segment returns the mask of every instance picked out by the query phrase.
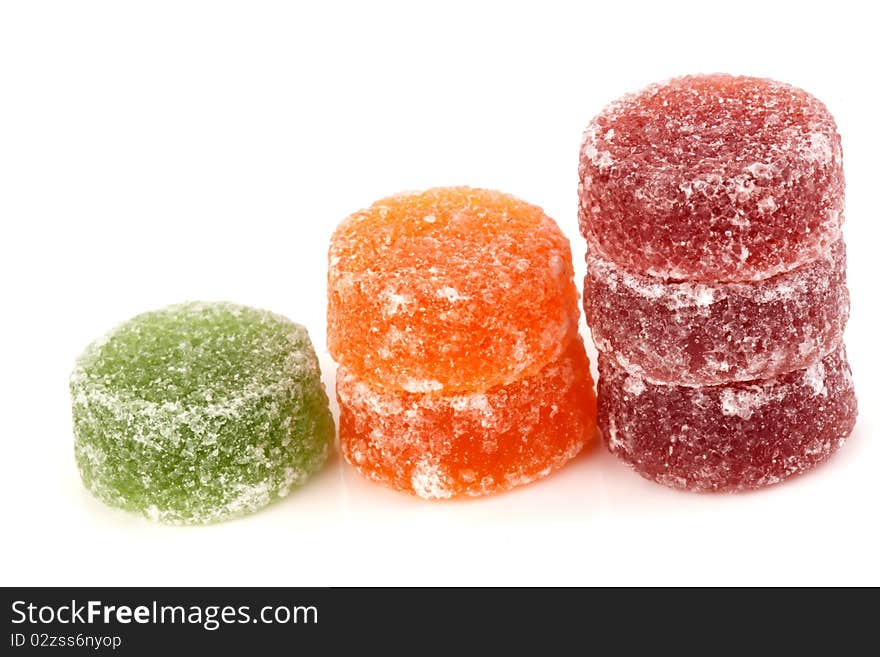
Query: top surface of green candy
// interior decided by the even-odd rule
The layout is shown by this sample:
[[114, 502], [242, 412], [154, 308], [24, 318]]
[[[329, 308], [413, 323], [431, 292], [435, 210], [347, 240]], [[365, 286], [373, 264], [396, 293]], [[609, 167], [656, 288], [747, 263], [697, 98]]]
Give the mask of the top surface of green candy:
[[214, 404], [251, 394], [262, 394], [295, 378], [297, 372], [310, 370], [312, 355], [311, 345], [305, 328], [273, 313], [228, 303], [191, 302], [137, 315], [88, 347], [77, 363], [74, 378], [112, 394], [158, 404], [174, 402], [190, 405]]

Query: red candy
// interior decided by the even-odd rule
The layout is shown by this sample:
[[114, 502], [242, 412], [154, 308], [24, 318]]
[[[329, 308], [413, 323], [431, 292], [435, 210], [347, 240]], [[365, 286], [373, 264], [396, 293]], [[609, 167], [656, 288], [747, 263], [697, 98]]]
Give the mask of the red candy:
[[846, 254], [843, 240], [838, 240], [827, 254], [792, 271], [751, 283], [669, 282], [623, 270], [592, 251], [587, 256], [588, 273], [584, 285], [584, 310], [597, 348], [616, 360], [618, 367], [657, 383], [708, 385], [771, 377], [810, 365], [839, 345], [849, 313], [849, 297], [846, 285]]
[[763, 487], [814, 467], [841, 445], [855, 425], [856, 401], [842, 340], [849, 311], [845, 247], [840, 230], [843, 219], [844, 191], [840, 138], [826, 106], [802, 90], [766, 79], [712, 75], [677, 78], [625, 97], [606, 108], [586, 129], [580, 157], [579, 222], [589, 247], [583, 306], [599, 353], [598, 424], [610, 449], [644, 477], [673, 487], [698, 491], [731, 491]]
[[586, 129], [580, 157], [579, 221], [590, 248], [625, 269], [667, 279], [710, 281], [749, 281], [762, 279], [794, 268], [824, 254], [838, 238], [843, 217], [843, 177], [840, 139], [833, 119], [823, 104], [799, 88], [765, 79], [719, 75], [681, 77], [625, 97], [607, 107]]
[[797, 370], [772, 379], [715, 386], [695, 387], [653, 384], [628, 374], [606, 355], [599, 355], [599, 425], [609, 449], [644, 477], [672, 487], [698, 491], [733, 491], [767, 486], [815, 467], [841, 446], [853, 428], [857, 412], [851, 374], [842, 346], [807, 369]]

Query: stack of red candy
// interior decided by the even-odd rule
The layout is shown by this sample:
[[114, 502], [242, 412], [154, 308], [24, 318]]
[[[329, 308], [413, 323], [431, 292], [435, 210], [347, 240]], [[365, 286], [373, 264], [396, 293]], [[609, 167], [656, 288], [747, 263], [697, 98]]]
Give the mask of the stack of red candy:
[[599, 356], [598, 421], [609, 449], [645, 477], [673, 487], [703, 491], [726, 491], [763, 487], [815, 466], [836, 450], [851, 432], [856, 418], [856, 400], [842, 339], [849, 308], [843, 236], [844, 185], [840, 141], [833, 118], [821, 102], [798, 88], [764, 79], [713, 75], [678, 78], [623, 98], [607, 107], [587, 128], [580, 155], [579, 222], [588, 245], [584, 306]]

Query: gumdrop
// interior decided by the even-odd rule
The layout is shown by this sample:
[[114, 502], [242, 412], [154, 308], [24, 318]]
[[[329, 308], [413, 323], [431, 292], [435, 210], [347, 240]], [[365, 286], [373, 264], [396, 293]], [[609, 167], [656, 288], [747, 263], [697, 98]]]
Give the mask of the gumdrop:
[[598, 423], [609, 449], [644, 477], [672, 487], [696, 491], [732, 491], [764, 487], [815, 467], [841, 446], [853, 428], [857, 410], [851, 375], [843, 345], [812, 366], [769, 379], [714, 386], [695, 387], [655, 384], [628, 373], [606, 355], [599, 354]]
[[567, 337], [578, 323], [579, 311], [568, 240], [540, 208], [499, 192], [457, 186], [398, 195], [380, 201], [346, 219], [333, 234], [329, 254], [328, 297], [328, 345], [332, 356], [349, 372], [372, 387], [420, 393], [479, 392], [530, 376], [560, 357]]
[[444, 395], [386, 391], [358, 378], [351, 370], [342, 365], [337, 372], [337, 394], [339, 402], [339, 445], [344, 458], [367, 478], [427, 499], [443, 499], [461, 495], [483, 495], [503, 491], [548, 475], [572, 459], [595, 434], [595, 399], [589, 366], [580, 336], [573, 336], [561, 357], [529, 377], [481, 392]]
[[224, 303], [187, 303], [139, 315], [90, 345], [78, 360], [71, 377], [76, 459], [84, 485], [101, 501], [167, 523], [207, 523], [250, 513], [289, 493], [325, 462], [335, 431], [315, 352], [305, 328], [270, 312]]
[[792, 271], [751, 283], [670, 282], [626, 271], [591, 251], [587, 257], [588, 272], [584, 286], [584, 307], [595, 345], [623, 370], [656, 383], [672, 383], [684, 385], [708, 385], [772, 377], [809, 366], [833, 350], [841, 342], [849, 311], [844, 241], [840, 239], [823, 256]]
[[840, 235], [844, 206], [844, 184], [840, 140], [833, 118], [822, 103], [799, 88], [765, 79], [721, 75], [683, 76], [616, 100], [589, 124], [585, 134], [580, 155], [579, 216], [581, 229], [591, 249], [625, 269], [666, 279], [710, 281], [752, 281], [788, 271], [821, 256]]

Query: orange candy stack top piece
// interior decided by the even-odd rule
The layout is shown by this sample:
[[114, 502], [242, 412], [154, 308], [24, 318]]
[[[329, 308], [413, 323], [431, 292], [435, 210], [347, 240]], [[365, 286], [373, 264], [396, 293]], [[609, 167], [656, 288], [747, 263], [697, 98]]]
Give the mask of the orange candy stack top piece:
[[566, 338], [577, 325], [579, 310], [568, 240], [540, 208], [496, 191], [458, 187], [392, 196], [348, 217], [335, 231], [330, 248], [328, 330], [328, 346], [333, 357], [359, 377], [377, 387], [412, 392], [442, 392], [483, 390], [530, 376], [562, 354]]
[[537, 207], [500, 192], [454, 186], [392, 196], [350, 216], [335, 230], [329, 252], [328, 297], [328, 346], [338, 363], [337, 394], [340, 404], [340, 446], [343, 456], [365, 477], [428, 499], [494, 493], [545, 476], [572, 458], [595, 433], [595, 399], [586, 356], [577, 328], [579, 310], [569, 244], [554, 221]]

